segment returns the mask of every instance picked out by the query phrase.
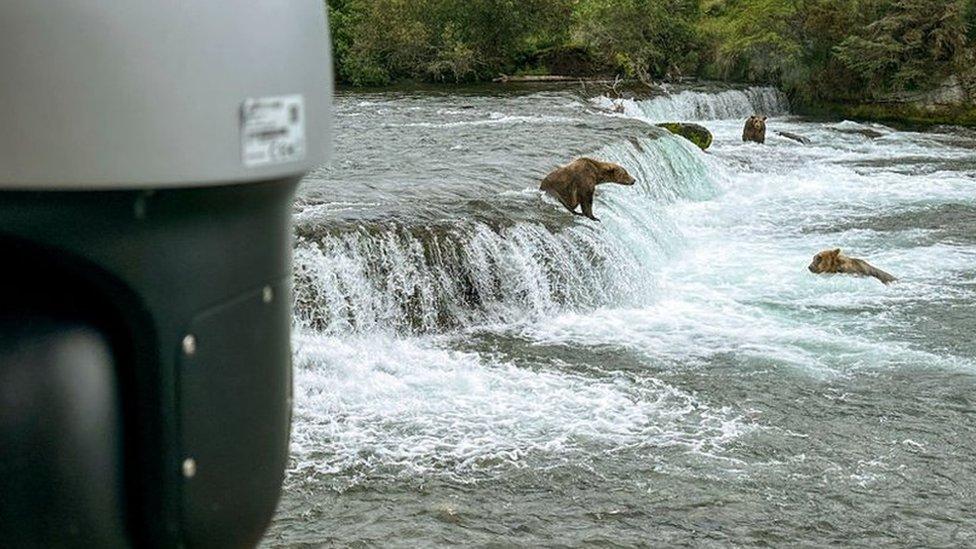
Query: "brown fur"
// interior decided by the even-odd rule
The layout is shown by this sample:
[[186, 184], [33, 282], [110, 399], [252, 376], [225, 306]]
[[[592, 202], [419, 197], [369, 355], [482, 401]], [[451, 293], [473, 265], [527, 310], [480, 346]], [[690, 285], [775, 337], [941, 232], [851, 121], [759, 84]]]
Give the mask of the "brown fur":
[[766, 116], [757, 116], [753, 115], [747, 120], [744, 127], [742, 139], [744, 142], [751, 141], [762, 144], [764, 144], [765, 140], [766, 126], [765, 122], [767, 118]]
[[[596, 160], [588, 158], [580, 158], [567, 165], [559, 168], [550, 173], [542, 182], [540, 188], [559, 200], [573, 215], [581, 215], [593, 220], [598, 221], [592, 212], [593, 199], [596, 186], [603, 183], [615, 183], [625, 185], [633, 185], [636, 181], [624, 168], [616, 164]], [[581, 207], [582, 213], [576, 211], [577, 206]]]
[[840, 249], [822, 251], [815, 255], [808, 269], [815, 274], [836, 273], [852, 274], [858, 276], [868, 276], [876, 278], [886, 285], [897, 280], [894, 276], [875, 267], [863, 260], [849, 257], [842, 254]]

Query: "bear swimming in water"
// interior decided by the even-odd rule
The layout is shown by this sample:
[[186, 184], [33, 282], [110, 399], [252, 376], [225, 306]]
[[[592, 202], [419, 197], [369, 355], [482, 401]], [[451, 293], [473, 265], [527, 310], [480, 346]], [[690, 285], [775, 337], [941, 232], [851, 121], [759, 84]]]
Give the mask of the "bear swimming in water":
[[[595, 221], [599, 221], [593, 214], [592, 209], [593, 199], [596, 186], [603, 183], [615, 183], [625, 185], [633, 185], [636, 181], [624, 168], [614, 163], [604, 162], [588, 158], [580, 158], [565, 166], [558, 168], [545, 177], [540, 186], [540, 190], [545, 191], [559, 200], [572, 214], [584, 216]], [[577, 206], [581, 206], [582, 213], [575, 211]]]
[[743, 132], [742, 139], [745, 142], [752, 141], [757, 143], [764, 144], [765, 140], [766, 125], [765, 122], [767, 118], [766, 116], [754, 116], [749, 117], [745, 124]]
[[875, 267], [860, 259], [852, 258], [842, 255], [840, 249], [822, 251], [815, 255], [808, 269], [815, 274], [836, 273], [852, 274], [858, 276], [873, 276], [886, 285], [897, 280], [894, 276]]

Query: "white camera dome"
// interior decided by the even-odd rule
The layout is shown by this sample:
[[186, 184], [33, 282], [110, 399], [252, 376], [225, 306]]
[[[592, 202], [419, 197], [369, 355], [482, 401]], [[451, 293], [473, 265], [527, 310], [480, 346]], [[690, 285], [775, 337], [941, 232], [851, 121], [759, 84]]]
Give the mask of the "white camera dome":
[[261, 1], [228, 3], [215, 0], [180, 1], [52, 0], [12, 0], [0, 3], [0, 129], [0, 189], [121, 189], [202, 186], [263, 180], [303, 173], [327, 159], [331, 96], [331, 65], [327, 24], [322, 0]]

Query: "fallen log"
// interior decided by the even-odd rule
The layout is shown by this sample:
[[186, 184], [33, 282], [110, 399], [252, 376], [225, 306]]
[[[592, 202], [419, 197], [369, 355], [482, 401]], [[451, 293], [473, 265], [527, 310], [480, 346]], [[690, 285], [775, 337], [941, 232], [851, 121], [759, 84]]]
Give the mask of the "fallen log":
[[581, 82], [608, 83], [614, 81], [603, 78], [590, 78], [560, 75], [534, 75], [516, 76], [502, 75], [492, 80], [496, 83], [514, 83], [537, 82]]

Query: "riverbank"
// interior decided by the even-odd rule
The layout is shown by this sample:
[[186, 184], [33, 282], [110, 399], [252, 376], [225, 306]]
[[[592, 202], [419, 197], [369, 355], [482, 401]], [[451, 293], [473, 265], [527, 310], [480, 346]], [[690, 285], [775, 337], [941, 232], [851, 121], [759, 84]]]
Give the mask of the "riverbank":
[[937, 109], [925, 109], [903, 104], [859, 104], [820, 103], [811, 105], [796, 104], [796, 112], [803, 115], [826, 119], [847, 119], [862, 122], [876, 122], [888, 124], [904, 129], [922, 129], [935, 126], [947, 125], [967, 127], [971, 128], [976, 127], [976, 107], [960, 107]]

